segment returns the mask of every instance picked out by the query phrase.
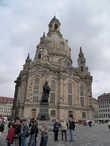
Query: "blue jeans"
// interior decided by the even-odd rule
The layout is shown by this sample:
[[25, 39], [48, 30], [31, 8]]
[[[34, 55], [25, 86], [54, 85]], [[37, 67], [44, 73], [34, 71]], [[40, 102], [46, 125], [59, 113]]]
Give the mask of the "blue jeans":
[[70, 137], [70, 141], [73, 141], [74, 139], [74, 130], [73, 129], [69, 129]]
[[26, 137], [22, 137], [21, 135], [21, 146], [26, 146]]
[[48, 140], [48, 135], [44, 135], [46, 136], [41, 136], [40, 146], [47, 146]]
[[30, 137], [29, 141], [28, 146], [35, 146], [35, 134], [31, 134], [33, 135], [30, 135]]

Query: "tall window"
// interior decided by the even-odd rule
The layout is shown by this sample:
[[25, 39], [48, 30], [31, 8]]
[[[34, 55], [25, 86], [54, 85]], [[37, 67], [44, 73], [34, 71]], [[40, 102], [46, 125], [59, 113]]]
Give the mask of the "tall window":
[[72, 105], [72, 83], [69, 83], [68, 86], [68, 104], [71, 105]]
[[56, 116], [56, 111], [55, 110], [51, 110], [51, 116], [54, 117]]
[[52, 80], [51, 83], [51, 87], [50, 100], [50, 104], [55, 104], [55, 96], [56, 88], [56, 84], [55, 80]]
[[82, 119], [86, 119], [86, 112], [82, 112]]
[[34, 84], [34, 88], [33, 99], [34, 102], [38, 102], [39, 89], [39, 79], [36, 79]]
[[80, 100], [81, 106], [84, 106], [84, 89], [82, 85], [80, 87]]

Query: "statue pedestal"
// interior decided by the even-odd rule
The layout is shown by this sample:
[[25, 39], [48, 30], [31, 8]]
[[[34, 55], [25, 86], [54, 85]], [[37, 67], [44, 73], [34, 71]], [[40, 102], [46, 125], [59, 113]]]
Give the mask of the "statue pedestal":
[[40, 111], [38, 115], [37, 119], [41, 121], [46, 120], [50, 120], [48, 110], [48, 103], [41, 103], [40, 106]]

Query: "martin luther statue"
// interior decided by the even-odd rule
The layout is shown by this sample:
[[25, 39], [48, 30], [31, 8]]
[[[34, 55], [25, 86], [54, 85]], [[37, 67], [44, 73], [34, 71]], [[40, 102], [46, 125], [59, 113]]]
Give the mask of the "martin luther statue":
[[48, 101], [50, 90], [50, 88], [47, 81], [46, 81], [44, 85], [43, 86], [43, 91], [42, 96], [41, 103], [47, 103], [48, 105]]

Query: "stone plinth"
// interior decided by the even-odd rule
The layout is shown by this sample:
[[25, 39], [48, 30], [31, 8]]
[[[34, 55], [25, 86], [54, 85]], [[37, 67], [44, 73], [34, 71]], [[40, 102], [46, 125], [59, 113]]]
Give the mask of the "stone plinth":
[[42, 121], [45, 120], [49, 120], [50, 118], [49, 119], [48, 107], [48, 103], [41, 103], [40, 106], [40, 111], [38, 115], [37, 119]]

